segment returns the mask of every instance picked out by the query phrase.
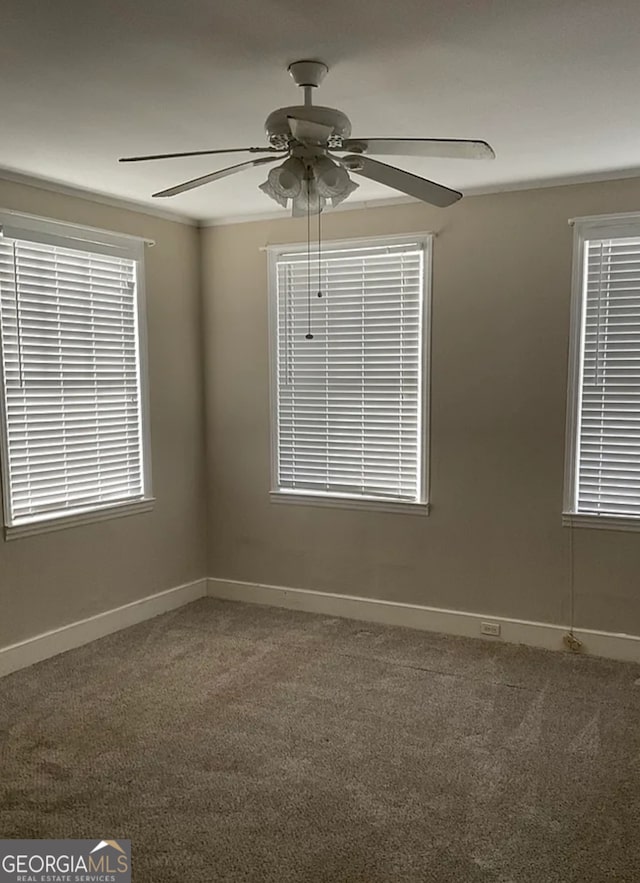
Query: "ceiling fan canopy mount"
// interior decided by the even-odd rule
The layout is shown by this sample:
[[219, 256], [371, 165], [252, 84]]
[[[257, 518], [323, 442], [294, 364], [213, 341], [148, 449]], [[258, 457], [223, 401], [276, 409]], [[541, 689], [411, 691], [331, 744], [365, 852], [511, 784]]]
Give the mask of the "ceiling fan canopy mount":
[[287, 69], [297, 86], [317, 88], [322, 82], [326, 76], [329, 70], [328, 66], [323, 62], [315, 60], [302, 60], [291, 63]]
[[262, 156], [215, 171], [154, 194], [155, 197], [167, 197], [179, 194], [255, 166], [283, 160], [281, 165], [272, 169], [260, 189], [285, 208], [290, 202], [293, 216], [322, 211], [329, 200], [335, 207], [359, 186], [349, 178], [354, 173], [392, 188], [427, 203], [442, 207], [450, 205], [463, 196], [458, 191], [371, 158], [370, 154], [414, 157], [440, 157], [456, 159], [492, 159], [495, 155], [489, 144], [480, 140], [427, 138], [351, 138], [351, 123], [346, 114], [335, 108], [313, 105], [312, 94], [328, 73], [328, 65], [316, 60], [302, 60], [290, 64], [288, 70], [294, 81], [304, 92], [304, 104], [278, 108], [268, 115], [265, 126], [269, 146], [191, 151], [180, 153], [126, 157], [120, 162], [133, 162], [229, 153], [263, 154]]

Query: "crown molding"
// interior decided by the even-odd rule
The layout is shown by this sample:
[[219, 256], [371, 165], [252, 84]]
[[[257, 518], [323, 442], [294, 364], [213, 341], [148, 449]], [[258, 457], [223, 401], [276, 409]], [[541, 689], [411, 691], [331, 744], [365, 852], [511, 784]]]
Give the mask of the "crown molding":
[[0, 168], [0, 180], [32, 187], [116, 208], [123, 209], [177, 223], [198, 227], [200, 223], [198, 219], [156, 208], [144, 202], [110, 195], [105, 193], [76, 186], [52, 179], [39, 177], [19, 172], [9, 168]]
[[[463, 196], [468, 197], [549, 188], [636, 178], [640, 178], [640, 167], [634, 167], [625, 169], [603, 172], [589, 173], [550, 178], [535, 179], [524, 181], [499, 183], [492, 185], [465, 188]], [[199, 221], [198, 226], [204, 228], [268, 220], [288, 220], [290, 215], [276, 209], [268, 212], [203, 219]], [[393, 197], [364, 201], [345, 202], [330, 212], [348, 211], [387, 207], [405, 204], [418, 204], [420, 200], [410, 197]]]
[[[30, 175], [8, 168], [0, 168], [0, 180], [24, 185], [150, 216], [177, 223], [204, 228], [256, 222], [268, 220], [289, 220], [289, 215], [280, 210], [206, 218], [191, 217], [154, 207], [145, 202], [115, 196], [65, 183], [57, 180]], [[521, 181], [465, 188], [466, 197], [522, 191], [635, 178], [640, 177], [640, 166], [624, 169]], [[335, 208], [331, 212], [353, 211], [420, 203], [416, 199], [406, 196], [359, 201], [348, 201]]]
[[640, 167], [633, 167], [624, 169], [546, 178], [528, 180], [516, 182], [507, 182], [494, 185], [465, 188], [465, 196], [487, 195], [508, 192], [514, 192], [593, 183], [604, 183], [611, 181], [636, 178], [640, 178]]

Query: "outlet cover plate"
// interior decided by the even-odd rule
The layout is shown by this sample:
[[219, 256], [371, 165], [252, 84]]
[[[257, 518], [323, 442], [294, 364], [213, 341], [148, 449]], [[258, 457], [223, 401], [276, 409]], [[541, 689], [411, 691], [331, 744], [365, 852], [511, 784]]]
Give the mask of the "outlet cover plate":
[[494, 622], [482, 621], [480, 627], [481, 634], [490, 636], [499, 637], [501, 632], [501, 627], [499, 623]]

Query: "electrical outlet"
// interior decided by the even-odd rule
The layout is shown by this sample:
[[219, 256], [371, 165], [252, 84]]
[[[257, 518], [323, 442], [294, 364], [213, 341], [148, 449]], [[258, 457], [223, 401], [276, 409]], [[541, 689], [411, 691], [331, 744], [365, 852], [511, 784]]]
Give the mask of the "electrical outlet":
[[499, 623], [491, 622], [487, 622], [483, 621], [480, 626], [480, 630], [481, 634], [498, 637], [501, 632], [501, 627]]

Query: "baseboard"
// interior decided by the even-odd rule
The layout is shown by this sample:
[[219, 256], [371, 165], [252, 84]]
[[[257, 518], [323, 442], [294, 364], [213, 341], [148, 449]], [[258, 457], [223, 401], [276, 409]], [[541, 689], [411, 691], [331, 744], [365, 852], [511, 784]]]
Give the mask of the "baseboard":
[[[280, 607], [332, 616], [463, 636], [513, 643], [554, 650], [564, 650], [563, 639], [568, 629], [566, 625], [532, 622], [488, 615], [308, 590], [213, 578], [204, 578], [138, 600], [122, 606], [44, 633], [0, 649], [0, 677], [189, 603], [206, 595], [216, 598]], [[583, 642], [583, 653], [624, 661], [640, 662], [640, 637], [592, 630], [575, 629], [574, 634]], [[499, 638], [480, 635], [480, 623], [487, 620], [500, 624], [501, 634]]]
[[0, 649], [0, 677], [66, 651], [80, 646], [102, 637], [191, 602], [207, 594], [207, 581], [205, 578], [151, 595], [122, 606], [41, 634], [12, 645]]
[[[552, 650], [564, 650], [563, 639], [569, 629], [567, 625], [533, 622], [481, 614], [345, 595], [332, 594], [316, 591], [212, 578], [208, 579], [208, 595], [215, 598], [267, 605], [333, 616], [449, 634], [525, 645]], [[640, 662], [640, 637], [592, 630], [574, 629], [574, 633], [582, 642], [582, 653], [623, 661]], [[480, 623], [487, 620], [499, 623], [501, 634], [498, 638], [480, 634]]]

